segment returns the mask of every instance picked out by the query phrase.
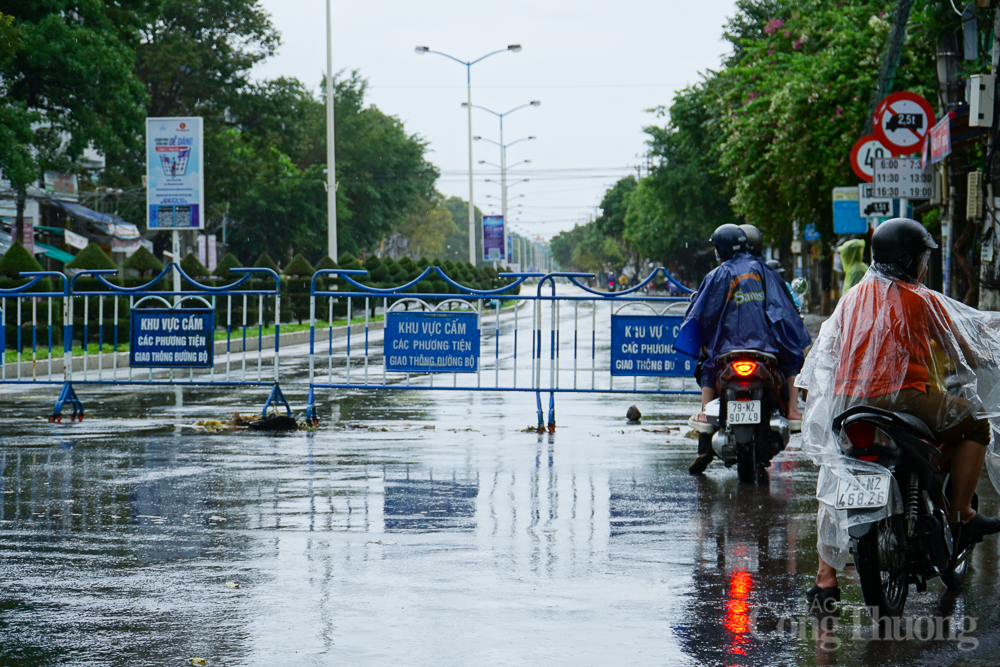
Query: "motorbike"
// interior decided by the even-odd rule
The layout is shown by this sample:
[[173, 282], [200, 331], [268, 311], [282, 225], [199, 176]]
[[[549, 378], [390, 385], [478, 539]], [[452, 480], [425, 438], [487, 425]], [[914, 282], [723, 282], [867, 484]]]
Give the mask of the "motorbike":
[[705, 413], [707, 422], [718, 430], [713, 433], [700, 433], [700, 450], [704, 451], [707, 439], [715, 455], [728, 467], [737, 466], [737, 477], [744, 483], [767, 483], [766, 469], [770, 464], [771, 459], [785, 448], [790, 436], [786, 401], [782, 396], [785, 379], [779, 370], [778, 361], [774, 355], [756, 350], [734, 350], [717, 357], [717, 398], [706, 405]]
[[[926, 590], [928, 580], [939, 576], [947, 589], [961, 588], [965, 580], [974, 543], [959, 547], [949, 525], [951, 489], [948, 465], [932, 431], [917, 416], [868, 406], [855, 406], [839, 414], [833, 421], [834, 433], [840, 436], [841, 448], [849, 459], [865, 462], [863, 466], [831, 472], [837, 477], [826, 487], [836, 495], [820, 500], [833, 501], [835, 508], [847, 511], [851, 546], [865, 603], [884, 617], [901, 616], [911, 583], [920, 591]], [[978, 508], [978, 498], [973, 496], [972, 507]]]

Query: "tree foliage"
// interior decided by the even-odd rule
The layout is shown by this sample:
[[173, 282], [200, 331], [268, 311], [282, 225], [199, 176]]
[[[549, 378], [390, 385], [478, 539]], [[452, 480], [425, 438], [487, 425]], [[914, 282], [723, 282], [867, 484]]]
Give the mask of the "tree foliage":
[[17, 237], [21, 230], [24, 200], [29, 185], [38, 181], [46, 170], [69, 171], [89, 145], [107, 153], [135, 149], [139, 139], [136, 129], [141, 123], [144, 92], [135, 74], [134, 55], [122, 37], [129, 27], [118, 23], [121, 13], [101, 2], [72, 2], [68, 0], [50, 0], [46, 2], [24, 2], [4, 0], [0, 4], [0, 170], [10, 183], [18, 201]]
[[410, 257], [435, 256], [446, 255], [445, 250], [446, 240], [458, 232], [452, 213], [445, 205], [441, 197], [437, 196], [430, 200], [423, 200], [420, 209], [410, 214], [407, 218], [398, 228], [398, 232], [407, 239], [406, 254]]

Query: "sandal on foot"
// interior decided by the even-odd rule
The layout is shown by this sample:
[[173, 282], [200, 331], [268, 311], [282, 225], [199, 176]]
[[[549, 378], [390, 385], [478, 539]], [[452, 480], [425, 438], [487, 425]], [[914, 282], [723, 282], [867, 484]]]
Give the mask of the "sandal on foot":
[[790, 431], [794, 433], [801, 432], [802, 424], [802, 419], [789, 419], [788, 422]]
[[695, 431], [701, 433], [714, 433], [716, 429], [706, 421], [702, 421], [696, 418], [701, 415], [695, 415], [688, 419], [688, 426]]

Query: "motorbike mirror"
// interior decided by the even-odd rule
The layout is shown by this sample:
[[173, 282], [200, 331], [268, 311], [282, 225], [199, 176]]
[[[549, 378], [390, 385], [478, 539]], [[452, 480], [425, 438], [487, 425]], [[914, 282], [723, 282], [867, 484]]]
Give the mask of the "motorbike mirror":
[[808, 282], [804, 279], [800, 277], [793, 280], [790, 286], [792, 292], [796, 294], [803, 295], [808, 292]]

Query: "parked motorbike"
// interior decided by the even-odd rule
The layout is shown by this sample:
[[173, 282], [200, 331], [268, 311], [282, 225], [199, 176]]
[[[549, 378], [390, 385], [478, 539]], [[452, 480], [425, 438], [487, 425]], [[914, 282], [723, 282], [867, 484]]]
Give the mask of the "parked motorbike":
[[718, 397], [706, 406], [705, 413], [708, 423], [718, 429], [713, 433], [701, 433], [699, 439], [708, 439], [715, 454], [728, 467], [736, 464], [739, 481], [747, 483], [765, 483], [767, 479], [766, 469], [773, 457], [785, 448], [790, 436], [786, 402], [782, 396], [784, 378], [779, 370], [777, 357], [768, 353], [754, 350], [735, 350], [719, 356], [716, 360]]
[[[951, 491], [948, 464], [936, 443], [936, 438], [923, 421], [912, 415], [866, 406], [855, 406], [837, 416], [833, 423], [834, 432], [840, 434], [842, 447], [847, 457], [865, 462], [864, 467], [831, 472], [837, 478], [825, 486], [832, 492], [836, 483], [835, 497], [821, 499], [848, 513], [852, 548], [865, 603], [884, 617], [899, 617], [902, 613], [910, 585], [914, 583], [918, 591], [926, 590], [928, 580], [939, 576], [947, 589], [961, 588], [965, 580], [973, 544], [958, 548], [949, 525]], [[977, 509], [978, 499], [974, 496], [972, 506]]]

